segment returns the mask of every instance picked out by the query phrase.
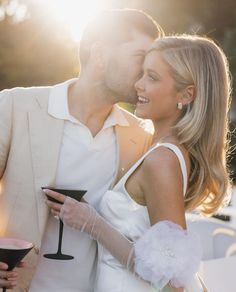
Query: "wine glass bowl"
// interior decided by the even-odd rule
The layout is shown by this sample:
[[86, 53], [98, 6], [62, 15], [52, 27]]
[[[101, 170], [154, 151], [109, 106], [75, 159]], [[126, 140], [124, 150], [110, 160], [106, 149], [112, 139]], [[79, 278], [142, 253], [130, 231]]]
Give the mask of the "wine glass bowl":
[[[59, 221], [59, 234], [58, 249], [56, 253], [44, 254], [44, 258], [45, 257], [49, 259], [62, 260], [70, 260], [74, 258], [73, 256], [65, 254], [62, 253], [62, 243], [63, 231], [64, 225], [61, 219]], [[64, 195], [72, 198], [78, 201], [80, 201], [84, 195], [87, 191], [85, 190], [78, 190], [66, 189], [62, 189], [50, 187], [42, 187], [42, 190], [47, 189], [57, 192]], [[60, 204], [62, 203], [56, 200], [57, 199], [52, 198], [46, 194], [46, 195], [48, 199], [49, 200], [53, 202], [60, 203]]]
[[[84, 195], [87, 191], [85, 190], [62, 189], [58, 188], [46, 187], [42, 187], [42, 190], [47, 189], [57, 192], [66, 196], [68, 196], [78, 201], [80, 201]], [[61, 205], [61, 202], [60, 202], [55, 199], [51, 197], [46, 194], [46, 195], [48, 199], [49, 200], [53, 202], [60, 203]]]
[[[16, 265], [22, 260], [33, 247], [33, 243], [24, 240], [13, 238], [7, 238], [3, 237], [5, 238], [0, 238], [0, 261], [5, 263], [9, 266], [7, 270], [9, 271], [13, 270]], [[3, 288], [3, 291], [6, 291], [6, 288]]]

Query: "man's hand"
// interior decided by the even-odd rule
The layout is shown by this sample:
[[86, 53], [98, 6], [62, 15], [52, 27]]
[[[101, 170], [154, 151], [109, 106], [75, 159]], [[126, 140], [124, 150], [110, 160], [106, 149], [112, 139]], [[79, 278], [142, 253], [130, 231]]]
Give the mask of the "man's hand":
[[0, 262], [0, 288], [5, 287], [9, 289], [14, 289], [12, 288], [16, 287], [17, 281], [17, 277], [18, 275], [16, 271], [7, 271], [8, 267], [8, 265], [2, 262]]

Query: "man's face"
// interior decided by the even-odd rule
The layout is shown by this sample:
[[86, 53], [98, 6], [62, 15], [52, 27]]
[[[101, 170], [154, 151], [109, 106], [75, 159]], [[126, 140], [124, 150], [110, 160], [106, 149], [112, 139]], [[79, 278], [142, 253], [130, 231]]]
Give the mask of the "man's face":
[[142, 67], [145, 55], [147, 51], [150, 47], [153, 41], [151, 37], [147, 35], [134, 30], [132, 33], [132, 38], [128, 41], [112, 47], [109, 53], [104, 79], [105, 85], [110, 92], [117, 100], [117, 102], [125, 102], [133, 104], [136, 104], [137, 100], [137, 94], [134, 85], [139, 78], [141, 77], [142, 73]]

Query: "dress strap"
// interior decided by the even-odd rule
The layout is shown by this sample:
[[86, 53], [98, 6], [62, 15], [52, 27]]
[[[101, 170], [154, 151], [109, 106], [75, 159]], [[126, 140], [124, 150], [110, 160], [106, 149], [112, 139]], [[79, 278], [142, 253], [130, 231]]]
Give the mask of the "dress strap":
[[136, 162], [120, 180], [113, 188], [114, 190], [118, 188], [119, 188], [120, 184], [124, 186], [127, 180], [137, 168], [149, 154], [157, 148], [163, 146], [170, 149], [171, 150], [175, 153], [179, 161], [182, 174], [183, 178], [183, 192], [184, 196], [185, 196], [187, 188], [187, 170], [185, 161], [182, 153], [180, 149], [176, 145], [169, 143], [157, 143], [152, 147]]
[[173, 151], [176, 155], [179, 161], [182, 174], [183, 178], [183, 192], [184, 196], [185, 196], [187, 189], [187, 169], [185, 160], [181, 151], [177, 146], [171, 143], [163, 143], [158, 145], [163, 146], [164, 146]]

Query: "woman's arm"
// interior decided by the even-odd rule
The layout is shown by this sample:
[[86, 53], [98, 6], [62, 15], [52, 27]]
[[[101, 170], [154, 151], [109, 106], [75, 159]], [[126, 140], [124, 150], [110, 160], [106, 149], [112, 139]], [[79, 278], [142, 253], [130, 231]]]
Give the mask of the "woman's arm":
[[183, 178], [178, 158], [175, 153], [165, 147], [160, 147], [148, 155], [144, 161], [140, 170], [141, 172], [141, 178], [139, 183], [143, 192], [148, 210], [151, 225], [164, 220], [168, 220], [181, 226], [186, 230], [183, 185]]

